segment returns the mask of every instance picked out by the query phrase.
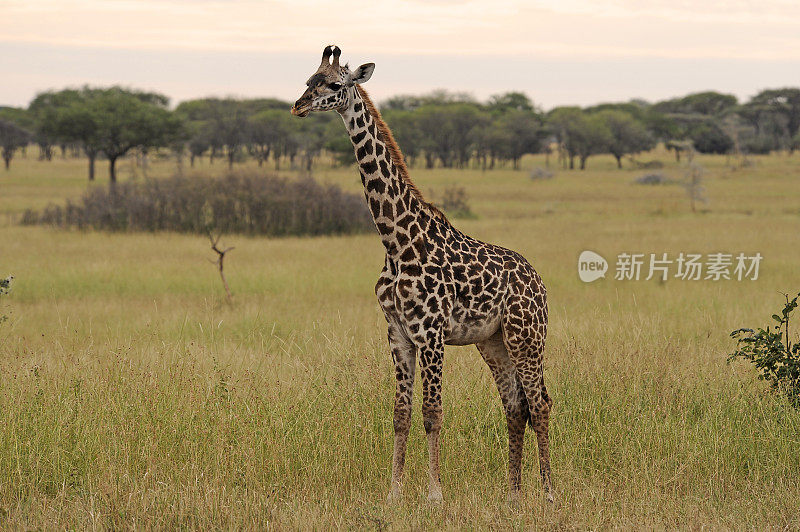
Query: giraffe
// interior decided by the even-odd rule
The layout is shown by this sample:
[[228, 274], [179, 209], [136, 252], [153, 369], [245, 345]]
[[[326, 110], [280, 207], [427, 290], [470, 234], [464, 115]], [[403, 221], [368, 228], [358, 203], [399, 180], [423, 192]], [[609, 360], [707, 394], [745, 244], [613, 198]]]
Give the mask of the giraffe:
[[439, 461], [442, 423], [442, 376], [444, 345], [476, 345], [493, 376], [504, 407], [509, 433], [508, 497], [516, 501], [520, 493], [522, 452], [526, 425], [531, 424], [537, 439], [542, 486], [548, 500], [553, 501], [550, 469], [548, 427], [552, 403], [543, 380], [543, 356], [548, 318], [545, 284], [529, 262], [518, 253], [465, 235], [453, 226], [443, 213], [425, 198], [411, 180], [401, 152], [387, 124], [361, 85], [371, 78], [375, 65], [369, 62], [352, 71], [338, 62], [342, 51], [334, 45], [325, 47], [319, 68], [306, 82], [307, 88], [291, 109], [294, 116], [307, 117], [311, 111], [335, 111], [340, 113], [354, 148], [367, 203], [385, 250], [385, 263], [374, 290], [388, 325], [388, 340], [397, 380], [393, 416], [394, 442], [389, 502], [400, 499], [407, 443], [411, 424], [412, 400], [416, 362], [420, 367], [423, 424], [427, 439], [429, 466], [429, 501], [442, 501]]

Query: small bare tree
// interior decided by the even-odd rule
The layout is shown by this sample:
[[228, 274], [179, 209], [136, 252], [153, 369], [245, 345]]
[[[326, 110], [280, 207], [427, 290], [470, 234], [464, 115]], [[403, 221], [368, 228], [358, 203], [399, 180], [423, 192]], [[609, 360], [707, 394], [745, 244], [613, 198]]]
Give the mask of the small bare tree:
[[686, 176], [683, 185], [690, 200], [692, 212], [696, 212], [696, 206], [697, 202], [705, 204], [708, 202], [705, 192], [705, 188], [703, 184], [703, 176], [705, 172], [704, 168], [700, 165], [691, 161], [687, 167]]
[[216, 260], [209, 259], [212, 264], [216, 264], [225, 290], [228, 303], [232, 304], [233, 300], [233, 296], [231, 292], [224, 273], [224, 259], [226, 254], [230, 251], [234, 249], [234, 247], [229, 247], [221, 250], [218, 244], [221, 237], [220, 233], [215, 236], [209, 228], [207, 231], [207, 235], [211, 244], [211, 248], [218, 256]]

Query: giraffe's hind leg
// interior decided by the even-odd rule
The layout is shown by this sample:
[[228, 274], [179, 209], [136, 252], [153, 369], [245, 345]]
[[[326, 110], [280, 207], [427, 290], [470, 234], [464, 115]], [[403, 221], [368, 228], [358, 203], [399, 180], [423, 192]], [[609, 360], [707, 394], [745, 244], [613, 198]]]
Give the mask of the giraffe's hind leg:
[[549, 448], [549, 415], [552, 405], [552, 400], [547, 393], [543, 376], [543, 355], [546, 332], [546, 309], [536, 305], [535, 300], [519, 297], [511, 300], [502, 324], [504, 341], [510, 358], [516, 368], [517, 376], [526, 396], [530, 412], [531, 424], [536, 434], [539, 453], [539, 462], [543, 488], [549, 501], [553, 501]]
[[518, 496], [521, 484], [521, 466], [526, 425], [529, 419], [529, 408], [525, 392], [517, 376], [516, 368], [509, 356], [503, 340], [502, 332], [498, 331], [494, 336], [477, 344], [478, 349], [489, 367], [493, 376], [504, 407], [508, 426], [509, 448], [509, 455], [508, 478], [510, 491], [509, 496], [512, 500]]

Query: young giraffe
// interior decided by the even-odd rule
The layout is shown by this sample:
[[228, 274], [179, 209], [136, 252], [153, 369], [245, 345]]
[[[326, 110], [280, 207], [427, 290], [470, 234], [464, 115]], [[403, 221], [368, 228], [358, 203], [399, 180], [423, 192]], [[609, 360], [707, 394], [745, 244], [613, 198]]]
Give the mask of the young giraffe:
[[548, 419], [552, 403], [543, 381], [543, 356], [548, 318], [544, 283], [530, 264], [519, 253], [473, 239], [453, 227], [442, 212], [426, 201], [410, 179], [402, 155], [387, 125], [361, 86], [374, 73], [374, 63], [364, 64], [353, 72], [339, 64], [340, 48], [331, 46], [325, 47], [320, 66], [306, 83], [308, 87], [292, 108], [292, 114], [303, 118], [313, 111], [337, 111], [342, 117], [354, 147], [368, 205], [386, 251], [385, 265], [374, 289], [388, 324], [388, 338], [395, 367], [394, 446], [389, 500], [399, 499], [412, 410], [412, 394], [417, 356], [421, 369], [423, 425], [427, 435], [429, 458], [429, 500], [442, 500], [439, 466], [439, 437], [442, 424], [442, 403], [441, 394], [444, 345], [476, 344], [493, 375], [505, 409], [509, 435], [509, 481], [511, 498], [516, 498], [520, 490], [522, 449], [526, 423], [530, 423], [536, 433], [542, 481], [548, 500], [552, 501], [549, 458]]

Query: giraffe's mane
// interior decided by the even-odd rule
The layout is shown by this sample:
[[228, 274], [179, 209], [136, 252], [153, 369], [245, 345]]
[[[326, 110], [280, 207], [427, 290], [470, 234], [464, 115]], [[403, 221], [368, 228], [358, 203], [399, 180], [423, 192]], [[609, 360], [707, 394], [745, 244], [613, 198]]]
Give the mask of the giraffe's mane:
[[434, 215], [440, 217], [442, 220], [447, 221], [445, 214], [437, 207], [433, 204], [425, 199], [423, 195], [410, 178], [404, 159], [402, 152], [397, 144], [389, 127], [383, 119], [380, 113], [369, 97], [367, 93], [360, 85], [355, 85], [367, 109], [371, 115], [384, 142], [391, 158], [401, 178], [415, 198], [424, 206], [428, 208]]

